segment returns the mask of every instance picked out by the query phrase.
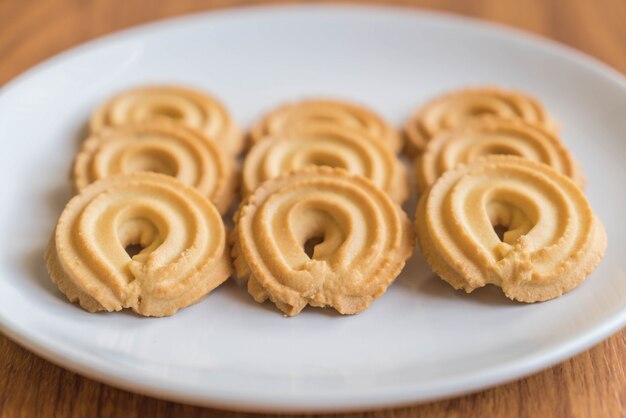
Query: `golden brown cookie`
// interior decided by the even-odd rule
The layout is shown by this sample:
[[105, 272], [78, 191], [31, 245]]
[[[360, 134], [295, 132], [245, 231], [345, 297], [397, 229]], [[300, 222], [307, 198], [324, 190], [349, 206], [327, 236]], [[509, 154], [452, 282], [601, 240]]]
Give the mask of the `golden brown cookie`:
[[456, 127], [476, 117], [490, 115], [511, 119], [521, 119], [530, 124], [536, 125], [552, 132], [556, 131], [556, 124], [548, 115], [538, 100], [526, 94], [521, 92], [491, 87], [461, 89], [438, 97], [417, 109], [409, 118], [405, 125], [405, 152], [412, 156], [418, 155], [423, 149], [431, 138], [442, 132]]
[[247, 153], [242, 172], [242, 193], [244, 197], [251, 193], [264, 181], [276, 177], [282, 173], [316, 165], [342, 168], [352, 174], [364, 176], [389, 194], [394, 201], [401, 204], [406, 198], [408, 191], [406, 169], [386, 145], [365, 133], [332, 124], [319, 122], [315, 124], [310, 124], [296, 132], [277, 134], [258, 143]]
[[288, 103], [277, 108], [266, 115], [252, 127], [250, 134], [251, 147], [259, 142], [262, 138], [305, 128], [310, 124], [324, 123], [331, 124], [359, 131], [381, 140], [393, 149], [394, 153], [400, 151], [403, 145], [401, 136], [382, 118], [372, 111], [359, 105], [341, 101], [316, 99], [309, 99], [296, 102]]
[[429, 141], [421, 155], [415, 160], [415, 172], [418, 190], [422, 192], [433, 183], [442, 173], [455, 167], [460, 164], [466, 164], [488, 155], [514, 155], [549, 165], [557, 171], [571, 178], [574, 182], [583, 187], [585, 181], [578, 164], [570, 153], [555, 135], [546, 130], [519, 120], [488, 116], [475, 119], [451, 130], [442, 132]]
[[80, 152], [75, 159], [72, 171], [72, 177], [75, 190], [79, 192], [94, 181], [116, 175], [147, 171], [165, 174], [176, 178], [184, 184], [195, 188], [203, 195], [211, 200], [222, 214], [227, 211], [232, 201], [237, 179], [235, 160], [224, 153], [215, 143], [200, 132], [166, 120], [155, 120], [105, 129], [90, 136], [83, 144]]
[[152, 173], [136, 173], [126, 176], [110, 177], [93, 183], [85, 188], [67, 204], [60, 217], [45, 254], [48, 269], [51, 279], [72, 302], [78, 301], [86, 311], [117, 311], [127, 307], [144, 316], [167, 316], [196, 302], [228, 278], [232, 270], [223, 222], [218, 212], [211, 202], [193, 189], [168, 176]]
[[373, 300], [382, 295], [402, 270], [413, 249], [413, 232], [407, 216], [385, 193], [363, 177], [350, 175], [343, 170], [317, 166], [286, 174], [265, 182], [243, 202], [235, 216], [235, 228], [231, 237], [237, 275], [248, 279], [248, 291], [258, 303], [270, 299], [281, 311], [290, 316], [296, 315], [307, 305], [319, 307], [329, 306], [344, 314], [354, 314], [365, 310]]
[[215, 98], [195, 90], [176, 86], [149, 86], [128, 90], [113, 97], [99, 107], [93, 114], [90, 121], [90, 128], [92, 132], [97, 132], [106, 127], [123, 125], [165, 118], [197, 130], [214, 140], [228, 155], [235, 155], [240, 152], [244, 144], [244, 138], [236, 124], [224, 106]]
[[[603, 257], [606, 246], [606, 232], [581, 190], [573, 181], [544, 164], [513, 156], [491, 156], [467, 165], [462, 165], [443, 174], [419, 201], [416, 222], [419, 246], [427, 261], [437, 274], [456, 289], [463, 289], [468, 293], [489, 283], [500, 287], [508, 298], [523, 302], [537, 302], [555, 298], [579, 285], [595, 268]], [[504, 230], [501, 239], [496, 229]]]

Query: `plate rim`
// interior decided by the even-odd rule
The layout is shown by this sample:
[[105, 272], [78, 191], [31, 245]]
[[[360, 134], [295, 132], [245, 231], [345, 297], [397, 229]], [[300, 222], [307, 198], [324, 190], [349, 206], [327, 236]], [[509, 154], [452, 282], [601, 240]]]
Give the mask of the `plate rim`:
[[[119, 367], [103, 369], [83, 357], [71, 355], [73, 348], [58, 348], [58, 342], [41, 336], [23, 327], [0, 309], [0, 332], [23, 347], [58, 366], [105, 384], [147, 396], [201, 406], [251, 412], [347, 412], [396, 407], [460, 396], [519, 379], [564, 361], [595, 345], [626, 326], [626, 301], [619, 309], [600, 323], [587, 329], [557, 346], [487, 370], [471, 384], [467, 382], [456, 383], [452, 389], [443, 386], [417, 395], [411, 392], [409, 385], [394, 387], [390, 390], [378, 390], [375, 397], [370, 393], [352, 395], [348, 400], [340, 396], [331, 399], [319, 399], [311, 395], [306, 399], [290, 399], [277, 397], [271, 400], [249, 397], [244, 399], [232, 393], [190, 393], [186, 387], [167, 385], [167, 379], [143, 380]], [[468, 26], [475, 30], [482, 30], [494, 36], [519, 42], [527, 46], [557, 55], [620, 86], [626, 94], [626, 76], [607, 64], [577, 49], [537, 34], [491, 21], [444, 12], [428, 10], [405, 5], [377, 4], [280, 4], [272, 4], [222, 8], [155, 20], [110, 33], [79, 44], [46, 59], [13, 77], [0, 88], [0, 101], [12, 90], [29, 78], [64, 60], [94, 48], [147, 32], [159, 31], [169, 26], [174, 27], [191, 20], [203, 20], [222, 15], [266, 13], [273, 11], [294, 11], [302, 13], [308, 10], [330, 13], [334, 11], [366, 12], [375, 10], [393, 14], [410, 13], [419, 18], [431, 18], [444, 23], [456, 26]]]

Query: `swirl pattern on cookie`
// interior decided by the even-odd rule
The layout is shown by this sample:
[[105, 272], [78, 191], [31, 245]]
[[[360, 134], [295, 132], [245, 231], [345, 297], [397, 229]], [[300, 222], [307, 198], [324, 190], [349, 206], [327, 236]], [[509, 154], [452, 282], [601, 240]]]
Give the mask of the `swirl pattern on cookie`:
[[580, 186], [584, 186], [584, 178], [574, 158], [555, 135], [543, 129], [526, 123], [520, 120], [506, 119], [488, 116], [466, 123], [459, 127], [436, 135], [426, 146], [422, 154], [416, 159], [415, 170], [418, 190], [423, 191], [433, 183], [442, 173], [455, 167], [460, 164], [466, 164], [488, 155], [515, 155], [534, 161], [545, 163], [561, 173], [569, 177]]
[[169, 175], [176, 178], [184, 184], [195, 188], [214, 203], [221, 213], [226, 212], [232, 200], [236, 183], [235, 162], [229, 157], [211, 140], [199, 132], [166, 120], [159, 120], [104, 129], [90, 136], [83, 144], [80, 152], [75, 159], [72, 174], [75, 190], [79, 192], [94, 181], [116, 175], [147, 171]]
[[106, 127], [130, 124], [165, 118], [177, 122], [201, 132], [215, 141], [228, 155], [234, 155], [240, 152], [244, 144], [244, 137], [226, 109], [218, 100], [206, 94], [183, 87], [173, 86], [148, 86], [129, 90], [115, 96], [100, 106], [93, 114], [90, 121], [91, 132], [97, 132]]
[[405, 168], [386, 145], [364, 133], [330, 124], [317, 123], [308, 125], [297, 132], [277, 134], [258, 143], [249, 152], [244, 163], [242, 173], [242, 192], [245, 197], [252, 192], [264, 181], [276, 177], [282, 173], [299, 169], [314, 165], [342, 168], [352, 174], [361, 175], [369, 179], [378, 187], [386, 191], [395, 202], [401, 203], [407, 198], [408, 188]]
[[136, 173], [131, 175], [106, 178], [90, 185], [68, 203], [60, 216], [45, 255], [50, 278], [72, 302], [78, 301], [86, 311], [117, 311], [127, 307], [144, 316], [166, 316], [196, 302], [228, 278], [232, 270], [223, 222], [218, 212], [211, 202], [193, 189], [168, 176], [152, 173]]
[[343, 314], [355, 314], [367, 308], [373, 300], [382, 295], [399, 274], [413, 250], [413, 232], [407, 216], [385, 193], [363, 177], [350, 175], [343, 170], [317, 166], [286, 174], [265, 182], [243, 202], [235, 218], [235, 228], [232, 235], [236, 274], [248, 279], [248, 291], [258, 303], [270, 299], [281, 311], [290, 316], [296, 315], [307, 305], [319, 307], [329, 306]]
[[420, 153], [431, 138], [442, 132], [456, 127], [474, 118], [489, 115], [510, 119], [521, 119], [528, 123], [542, 127], [549, 131], [556, 131], [556, 124], [550, 118], [538, 100], [524, 93], [490, 87], [465, 89], [452, 92], [436, 98], [416, 110], [409, 118], [405, 126], [406, 141], [404, 150], [410, 155], [416, 155]]
[[[555, 298], [579, 285], [595, 268], [603, 257], [606, 246], [606, 233], [580, 188], [568, 178], [544, 164], [513, 156], [491, 156], [470, 164], [460, 166], [443, 174], [420, 200], [416, 218], [418, 239], [423, 255], [436, 273], [455, 288], [469, 292], [489, 284], [501, 287], [505, 295], [511, 299], [523, 302], [537, 302]], [[504, 230], [501, 239], [495, 230]]]
[[393, 127], [371, 110], [358, 105], [342, 101], [315, 99], [308, 99], [297, 102], [289, 103], [277, 108], [263, 117], [251, 130], [250, 134], [251, 146], [256, 144], [265, 137], [296, 131], [306, 127], [310, 124], [326, 123], [362, 132], [370, 136], [381, 140], [389, 146], [396, 152], [402, 148], [402, 140]]

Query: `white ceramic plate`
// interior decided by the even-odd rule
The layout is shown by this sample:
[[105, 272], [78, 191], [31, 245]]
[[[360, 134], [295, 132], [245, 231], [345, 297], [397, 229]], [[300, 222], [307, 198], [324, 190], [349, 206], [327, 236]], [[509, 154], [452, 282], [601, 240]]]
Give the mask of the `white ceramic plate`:
[[[552, 365], [593, 345], [626, 324], [626, 229], [623, 216], [626, 205], [626, 81], [618, 73], [571, 50], [522, 34], [466, 20], [400, 9], [309, 6], [236, 10], [176, 19], [112, 35], [72, 50], [42, 64], [4, 87], [0, 95], [0, 228], [0, 326], [4, 333], [47, 359], [85, 375], [132, 391], [197, 404], [248, 410], [321, 411], [383, 407], [455, 395], [507, 381]], [[166, 319], [144, 319], [129, 313], [88, 314], [65, 300], [48, 278], [41, 256], [52, 227], [66, 200], [68, 168], [91, 110], [108, 95], [130, 86], [157, 82], [178, 82], [203, 88], [223, 99], [243, 126], [277, 103], [306, 95], [330, 95], [367, 103], [398, 125], [419, 102], [454, 87], [487, 83], [523, 89], [541, 98], [562, 125], [562, 136], [588, 174], [588, 198], [608, 229], [609, 245], [605, 260], [581, 287], [554, 301], [531, 305], [509, 302], [496, 288], [487, 288], [470, 295], [455, 291], [433, 276], [417, 254], [387, 294], [361, 315], [345, 317], [310, 308], [294, 319], [283, 318], [270, 304], [258, 305], [231, 280], [200, 303]]]

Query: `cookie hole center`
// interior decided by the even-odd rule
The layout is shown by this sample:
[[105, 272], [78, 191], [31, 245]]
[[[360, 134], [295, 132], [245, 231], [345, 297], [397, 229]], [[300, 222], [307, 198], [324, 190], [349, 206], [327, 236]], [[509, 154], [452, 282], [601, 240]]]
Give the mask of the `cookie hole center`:
[[537, 216], [531, 205], [527, 205], [520, 197], [511, 195], [508, 199], [495, 200], [488, 203], [487, 208], [487, 214], [493, 230], [499, 241], [513, 246], [519, 238], [529, 233], [533, 228], [536, 223]]
[[137, 172], [152, 172], [166, 175], [176, 177], [178, 173], [179, 169], [178, 163], [175, 158], [166, 151], [156, 148], [150, 148], [142, 147], [133, 152], [127, 154], [123, 163], [123, 170], [125, 174]]
[[314, 114], [316, 115], [311, 115], [308, 119], [309, 124], [310, 123], [335, 123], [339, 124], [341, 121], [341, 119], [334, 115], [326, 114]]
[[313, 257], [315, 246], [322, 243], [324, 241], [324, 237], [322, 236], [315, 236], [310, 238], [305, 242], [303, 247], [305, 252], [308, 257], [312, 259]]
[[143, 212], [147, 209], [143, 207], [131, 207], [119, 214], [119, 224], [117, 227], [117, 234], [121, 248], [124, 250], [130, 259], [137, 257], [142, 258], [159, 246], [162, 241], [157, 226], [149, 218], [144, 215], [139, 216], [139, 212]]
[[125, 250], [129, 257], [132, 258], [136, 255], [140, 253], [144, 248], [141, 244], [137, 243], [130, 243], [132, 244], [128, 244], [125, 248]]
[[156, 106], [151, 109], [150, 112], [152, 116], [158, 116], [165, 117], [170, 119], [179, 120], [183, 119], [184, 115], [178, 108], [171, 106], [163, 105], [159, 105], [161, 106]]
[[344, 159], [334, 153], [317, 151], [318, 152], [310, 152], [304, 159], [302, 166], [326, 166], [336, 168], [342, 168], [347, 169], [346, 163]]
[[498, 225], [493, 225], [494, 232], [495, 232], [501, 242], [504, 242], [504, 234], [509, 230], [508, 226], [497, 224]]
[[477, 117], [482, 116], [489, 115], [493, 114], [493, 110], [490, 109], [486, 107], [473, 107], [475, 108], [468, 109], [467, 112], [467, 116], [472, 117]]
[[482, 155], [509, 155], [522, 156], [519, 151], [512, 147], [502, 144], [493, 144], [484, 148], [482, 151]]

